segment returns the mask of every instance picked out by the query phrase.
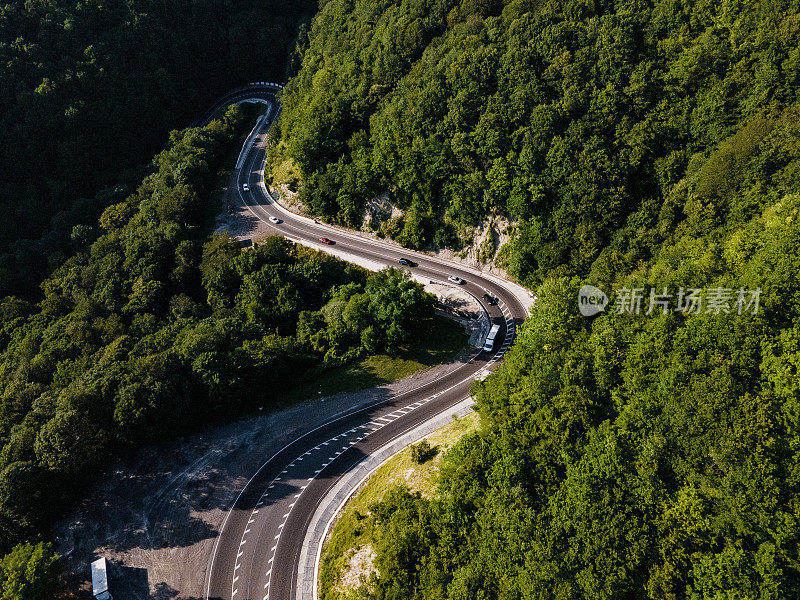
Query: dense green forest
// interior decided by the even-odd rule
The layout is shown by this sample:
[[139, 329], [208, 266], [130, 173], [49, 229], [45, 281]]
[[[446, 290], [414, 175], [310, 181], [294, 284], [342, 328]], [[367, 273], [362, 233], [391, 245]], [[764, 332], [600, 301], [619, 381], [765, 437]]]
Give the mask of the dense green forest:
[[[314, 213], [345, 224], [359, 225], [367, 198], [386, 191], [405, 214], [384, 232], [411, 247], [456, 247], [470, 227], [494, 212], [512, 218], [516, 230], [504, 254], [511, 275], [537, 290], [539, 300], [498, 372], [474, 388], [483, 427], [462, 440], [443, 462], [439, 494], [427, 499], [396, 488], [367, 515], [378, 531], [374, 576], [357, 595], [382, 600], [684, 599], [794, 599], [800, 595], [800, 2], [785, 0], [709, 2], [704, 0], [326, 0], [303, 39], [299, 73], [286, 87], [281, 121], [271, 134], [270, 165], [296, 164], [301, 198]], [[14, 242], [3, 257], [3, 285], [22, 288], [18, 274], [50, 271], [37, 296], [5, 297], [0, 304], [0, 541], [6, 550], [44, 528], [55, 506], [67, 505], [98, 456], [274, 401], [290, 370], [341, 364], [361, 355], [398, 348], [432, 300], [396, 270], [372, 274], [275, 237], [244, 253], [223, 237], [205, 235], [218, 175], [244, 126], [236, 108], [208, 126], [173, 133], [149, 174], [122, 171], [145, 161], [166, 131], [228, 83], [275, 67], [253, 41], [272, 25], [252, 6], [178, 5], [76, 5], [3, 3], [0, 16], [2, 171], [7, 230], [1, 243], [49, 231], [36, 242]], [[621, 289], [699, 289], [707, 308], [712, 288], [761, 290], [759, 310], [739, 314], [733, 301], [722, 311], [646, 311], [589, 317], [578, 314], [577, 289], [588, 282], [619, 298]], [[17, 544], [0, 562], [0, 594], [17, 599], [51, 594], [59, 562], [46, 542]]]
[[[407, 211], [396, 238], [409, 245], [449, 245], [461, 229], [496, 211], [516, 220], [516, 234], [507, 255], [512, 274], [537, 289], [538, 301], [500, 371], [474, 389], [483, 428], [463, 440], [446, 458], [438, 497], [426, 499], [397, 488], [368, 515], [380, 533], [374, 575], [355, 596], [387, 600], [467, 600], [687, 598], [792, 599], [800, 596], [800, 85], [800, 3], [779, 0], [714, 3], [694, 0], [598, 1], [330, 0], [314, 20], [300, 73], [286, 88], [281, 126], [273, 139], [273, 162], [294, 160], [300, 172], [301, 196], [311, 210], [344, 223], [359, 224], [365, 199], [385, 190]], [[673, 308], [649, 312], [647, 295], [640, 314], [608, 312], [589, 319], [578, 312], [578, 288], [588, 282], [619, 298], [623, 289], [668, 289]], [[701, 290], [701, 311], [673, 311], [680, 288]], [[758, 311], [738, 312], [735, 301], [737, 289], [761, 290]], [[733, 293], [723, 310], [708, 310], [716, 288]]]
[[[739, 167], [735, 157], [701, 170], [708, 152], [750, 122], [749, 138], [734, 150], [746, 154], [785, 107], [796, 101], [800, 84], [797, 3], [786, 0], [714, 3], [683, 0], [592, 2], [469, 0], [329, 0], [313, 22], [301, 70], [285, 89], [280, 128], [275, 130], [272, 165], [294, 160], [302, 177], [301, 197], [311, 211], [349, 225], [360, 225], [366, 198], [386, 190], [406, 214], [386, 232], [410, 247], [458, 246], [456, 234], [496, 211], [518, 220], [516, 240], [505, 254], [511, 274], [534, 286], [549, 274], [585, 274], [604, 250], [647, 259], [649, 247], [636, 247], [636, 230], [650, 225], [670, 191], [688, 174], [695, 174], [697, 190], [707, 199], [714, 184]], [[729, 207], [735, 215], [753, 207]]]
[[[0, 302], [0, 548], [42, 532], [109, 460], [138, 444], [162, 441], [210, 422], [221, 422], [254, 409], [279, 407], [283, 394], [304, 378], [361, 356], [398, 351], [431, 315], [435, 299], [398, 269], [373, 273], [273, 235], [246, 252], [225, 235], [207, 235], [208, 224], [219, 209], [219, 174], [236, 154], [242, 135], [252, 124], [241, 109], [234, 107], [206, 127], [172, 132], [167, 148], [153, 160], [154, 169], [129, 197], [104, 209], [96, 227], [82, 226], [73, 236], [77, 250], [42, 283], [43, 300], [35, 304], [9, 295]], [[33, 577], [35, 586], [45, 585], [56, 564], [49, 546], [21, 545], [6, 560], [10, 575], [4, 575], [4, 562], [0, 561], [0, 594], [4, 598], [43, 598], [18, 592], [3, 593], [5, 577], [13, 588], [21, 577]]]
[[163, 146], [170, 130], [190, 125], [224, 91], [252, 80], [282, 80], [300, 22], [317, 6], [315, 0], [264, 0], [165, 2], [161, 0], [47, 0], [3, 0], [0, 5], [0, 212], [4, 217], [0, 230], [0, 294], [21, 293], [35, 297], [39, 280], [72, 250], [70, 236], [74, 224], [92, 224], [106, 205], [123, 200], [136, 186], [142, 172], [134, 169], [147, 162]]

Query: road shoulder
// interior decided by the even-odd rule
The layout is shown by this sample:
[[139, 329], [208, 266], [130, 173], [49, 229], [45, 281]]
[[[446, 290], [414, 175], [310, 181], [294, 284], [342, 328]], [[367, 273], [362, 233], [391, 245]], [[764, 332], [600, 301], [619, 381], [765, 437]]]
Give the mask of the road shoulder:
[[317, 600], [320, 560], [324, 542], [336, 518], [347, 502], [366, 480], [379, 469], [381, 465], [410, 445], [428, 436], [451, 421], [455, 417], [464, 417], [473, 411], [473, 402], [470, 397], [446, 410], [412, 430], [400, 436], [367, 457], [342, 476], [321, 502], [309, 522], [298, 563], [298, 577], [294, 600]]

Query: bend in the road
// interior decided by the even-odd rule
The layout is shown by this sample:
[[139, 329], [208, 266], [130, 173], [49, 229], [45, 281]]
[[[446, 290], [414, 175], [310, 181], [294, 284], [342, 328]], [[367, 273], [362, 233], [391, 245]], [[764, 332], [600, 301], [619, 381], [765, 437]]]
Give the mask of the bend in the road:
[[[275, 233], [322, 250], [331, 250], [317, 241], [323, 236], [335, 236], [337, 254], [380, 265], [397, 265], [400, 257], [411, 257], [419, 265], [412, 270], [423, 278], [444, 282], [449, 275], [456, 275], [468, 282], [463, 286], [481, 303], [493, 322], [500, 324], [503, 343], [493, 354], [477, 352], [472, 359], [451, 369], [439, 379], [394, 397], [356, 410], [315, 428], [296, 439], [270, 458], [247, 483], [226, 515], [211, 557], [207, 574], [206, 598], [274, 600], [293, 600], [301, 549], [311, 517], [337, 481], [380, 448], [440, 414], [468, 396], [471, 383], [496, 365], [510, 345], [526, 310], [516, 296], [491, 278], [429, 256], [338, 231], [293, 214], [278, 206], [267, 193], [262, 176], [266, 153], [266, 130], [265, 126], [254, 132], [253, 141], [235, 178], [233, 188], [238, 202]], [[480, 300], [485, 292], [500, 299], [496, 306], [488, 306]], [[240, 90], [228, 96], [237, 102], [245, 92]], [[277, 225], [269, 221], [271, 215], [284, 221]], [[247, 182], [251, 191], [245, 194], [241, 188]]]

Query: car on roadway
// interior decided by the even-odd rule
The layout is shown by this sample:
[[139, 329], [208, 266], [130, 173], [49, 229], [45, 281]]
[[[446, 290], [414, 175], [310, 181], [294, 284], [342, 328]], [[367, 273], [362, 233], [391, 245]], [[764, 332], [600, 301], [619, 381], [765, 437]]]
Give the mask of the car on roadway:
[[458, 285], [462, 285], [466, 283], [466, 281], [459, 277], [454, 275], [452, 275], [448, 277], [448, 281], [449, 281]]
[[334, 241], [326, 237], [322, 237], [318, 240], [322, 243], [328, 245], [333, 245], [334, 243]]
[[242, 186], [242, 190], [245, 192], [249, 192], [250, 190], [249, 185], [248, 183], [244, 183]]
[[416, 267], [419, 265], [418, 264], [408, 259], [404, 258], [400, 258], [398, 261], [400, 265], [411, 267]]
[[276, 217], [272, 216], [270, 216], [268, 220], [274, 224], [279, 224], [283, 222], [282, 220]]
[[491, 306], [497, 305], [498, 303], [498, 298], [494, 297], [487, 293], [483, 294], [483, 299]]

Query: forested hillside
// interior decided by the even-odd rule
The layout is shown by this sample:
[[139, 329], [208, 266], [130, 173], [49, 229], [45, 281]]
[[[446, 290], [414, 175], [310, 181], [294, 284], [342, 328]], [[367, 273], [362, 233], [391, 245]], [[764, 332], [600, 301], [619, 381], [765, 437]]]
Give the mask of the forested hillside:
[[[512, 273], [537, 289], [538, 302], [499, 372], [475, 386], [483, 429], [465, 439], [445, 460], [439, 497], [426, 500], [397, 489], [370, 511], [379, 534], [373, 575], [357, 596], [386, 600], [714, 598], [791, 599], [800, 596], [800, 191], [800, 3], [784, 1], [711, 3], [687, 0], [595, 2], [328, 1], [314, 21], [301, 72], [287, 87], [281, 129], [272, 151], [277, 161], [294, 160], [301, 172], [301, 196], [314, 211], [345, 222], [358, 223], [365, 199], [386, 190], [407, 210], [399, 241], [445, 245], [460, 228], [497, 211], [518, 221], [509, 259]], [[589, 319], [578, 312], [578, 290], [584, 282], [598, 286], [613, 298], [607, 313]], [[626, 291], [641, 290], [641, 311], [621, 303]], [[759, 306], [738, 304], [740, 289], [751, 301], [760, 289]], [[701, 304], [687, 308], [685, 300], [691, 292]]]
[[[414, 336], [432, 314], [433, 298], [403, 272], [391, 268], [375, 274], [275, 236], [244, 252], [228, 237], [207, 234], [210, 220], [219, 208], [219, 173], [238, 151], [238, 142], [253, 123], [236, 106], [206, 127], [172, 132], [168, 146], [154, 160], [155, 169], [128, 198], [105, 209], [96, 227], [83, 227], [75, 237], [78, 249], [42, 283], [43, 299], [35, 304], [9, 296], [0, 303], [0, 549], [47, 531], [47, 525], [92, 483], [109, 460], [142, 443], [159, 442], [211, 422], [222, 422], [252, 410], [277, 408], [288, 391], [309, 376], [318, 376], [327, 367], [345, 364], [361, 356], [394, 352]], [[46, 546], [18, 546], [8, 559], [0, 559], [0, 596], [17, 599], [43, 597], [3, 592], [7, 576], [13, 589], [20, 577], [46, 578], [52, 570], [52, 551]], [[24, 567], [32, 559], [37, 567]]]
[[0, 293], [36, 293], [36, 282], [63, 257], [55, 252], [70, 253], [70, 232], [73, 224], [91, 224], [106, 205], [120, 201], [133, 190], [142, 174], [124, 172], [148, 161], [162, 147], [171, 129], [186, 127], [204, 112], [218, 95], [249, 80], [284, 80], [287, 57], [292, 50], [299, 22], [317, 7], [314, 0], [218, 1], [166, 2], [159, 0], [108, 1], [40, 0], [4, 0], [0, 5], [0, 212], [4, 217], [0, 229]]
[[[702, 170], [707, 153], [752, 121], [750, 133], [734, 139], [733, 153], [747, 154], [765, 132], [763, 128], [798, 98], [800, 57], [796, 1], [710, 3], [684, 0], [592, 2], [469, 0], [329, 0], [314, 19], [300, 74], [286, 86], [284, 108], [272, 161], [294, 160], [302, 176], [301, 197], [313, 212], [351, 225], [360, 224], [365, 199], [385, 190], [407, 213], [390, 233], [407, 246], [457, 246], [456, 233], [497, 210], [519, 221], [516, 241], [508, 254], [510, 273], [533, 285], [549, 274], [584, 274], [603, 251], [623, 253], [634, 261], [648, 258], [648, 249], [636, 244], [637, 231], [652, 224], [673, 187], [688, 174], [697, 175], [696, 192], [709, 203], [716, 180], [723, 181], [740, 165], [733, 159]], [[749, 206], [729, 207], [735, 215], [753, 208]]]

